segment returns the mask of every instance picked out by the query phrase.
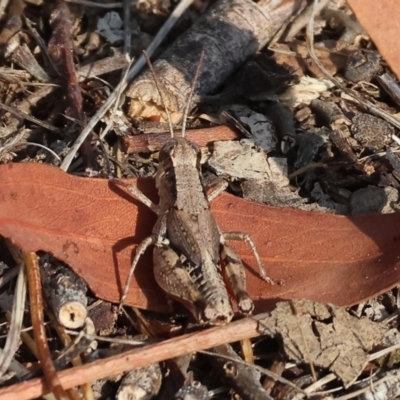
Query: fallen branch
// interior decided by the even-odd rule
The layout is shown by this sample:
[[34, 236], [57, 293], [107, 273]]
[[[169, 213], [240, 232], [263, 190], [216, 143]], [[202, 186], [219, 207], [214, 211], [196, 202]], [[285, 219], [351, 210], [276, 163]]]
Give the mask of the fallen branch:
[[[59, 380], [64, 389], [70, 388], [84, 383], [117, 375], [130, 370], [183, 355], [190, 352], [202, 350], [221, 345], [259, 336], [257, 329], [259, 321], [264, 319], [270, 314], [264, 313], [259, 315], [233, 322], [227, 325], [212, 328], [174, 338], [138, 349], [134, 349], [112, 357], [63, 371], [58, 373]], [[43, 395], [49, 391], [43, 378], [39, 378], [0, 389], [0, 399], [5, 400], [13, 400], [17, 398], [21, 400], [33, 399]]]

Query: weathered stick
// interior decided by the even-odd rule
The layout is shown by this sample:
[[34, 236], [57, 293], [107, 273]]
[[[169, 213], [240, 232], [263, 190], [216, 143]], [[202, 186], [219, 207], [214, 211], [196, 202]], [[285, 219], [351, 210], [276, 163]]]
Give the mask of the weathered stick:
[[[124, 151], [129, 154], [137, 152], [148, 152], [160, 150], [161, 148], [171, 137], [170, 133], [158, 133], [160, 134], [151, 133], [147, 134], [137, 135], [124, 137], [123, 140]], [[215, 141], [231, 140], [238, 139], [239, 135], [232, 129], [226, 126], [217, 126], [215, 127], [189, 130], [185, 133], [187, 138], [201, 147]], [[178, 131], [176, 133], [178, 137], [181, 133]]]
[[87, 299], [86, 294], [87, 290], [87, 286], [83, 279], [78, 276], [69, 268], [63, 263], [52, 257], [45, 255], [40, 261], [42, 271], [42, 282], [45, 295], [48, 300], [59, 323], [65, 327], [71, 329], [76, 329], [82, 326], [87, 316]]
[[[228, 343], [259, 336], [257, 329], [259, 321], [265, 319], [269, 314], [266, 313], [240, 320], [232, 323], [185, 335], [141, 348], [128, 351], [109, 358], [59, 372], [58, 376], [63, 387], [68, 388], [98, 379], [102, 379], [122, 373], [129, 370], [183, 355], [189, 352], [202, 350]], [[0, 399], [5, 400], [25, 400], [39, 397], [49, 391], [42, 377], [8, 387], [0, 390]]]
[[[161, 82], [161, 90], [166, 101], [166, 106], [172, 114], [173, 121], [177, 122], [182, 118], [186, 100], [201, 52], [204, 50], [205, 55], [196, 89], [195, 95], [202, 96], [217, 88], [249, 55], [253, 54], [267, 43], [279, 29], [282, 24], [293, 12], [294, 4], [293, 0], [270, 1], [257, 4], [250, 0], [220, 0], [205, 14], [183, 35], [176, 40], [172, 45], [154, 64], [155, 73]], [[144, 118], [157, 115], [165, 119], [165, 113], [151, 73], [147, 71], [128, 88], [126, 95], [132, 99], [130, 104], [129, 115], [133, 118], [140, 116]]]

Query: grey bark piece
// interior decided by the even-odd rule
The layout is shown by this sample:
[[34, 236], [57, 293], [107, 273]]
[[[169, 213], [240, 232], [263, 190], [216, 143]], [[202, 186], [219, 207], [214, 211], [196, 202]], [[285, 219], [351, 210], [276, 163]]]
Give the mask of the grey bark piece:
[[360, 189], [353, 193], [351, 197], [351, 214], [354, 215], [370, 214], [375, 213], [392, 213], [399, 210], [400, 207], [398, 203], [399, 199], [399, 194], [397, 189], [391, 187], [381, 188], [373, 186], [369, 186], [366, 188]]
[[[159, 81], [167, 107], [172, 114], [172, 119], [175, 123], [180, 120], [200, 56], [202, 49], [205, 54], [195, 92], [195, 96], [202, 96], [217, 88], [249, 55], [253, 54], [267, 43], [279, 29], [282, 24], [292, 13], [292, 7], [290, 2], [280, 1], [271, 2], [261, 5], [249, 0], [220, 0], [187, 31], [174, 42], [171, 47], [162, 54], [160, 59], [154, 63], [154, 69]], [[130, 104], [129, 115], [133, 118], [140, 116], [144, 118], [156, 115], [165, 117], [162, 104], [151, 73], [147, 71], [131, 84], [126, 93], [132, 100]]]
[[44, 255], [40, 261], [41, 267], [43, 271], [42, 276], [42, 281], [44, 293], [52, 308], [56, 316], [59, 323], [69, 329], [76, 329], [82, 326], [87, 316], [87, 299], [86, 295], [87, 287], [86, 283], [69, 268], [63, 263], [48, 255]]

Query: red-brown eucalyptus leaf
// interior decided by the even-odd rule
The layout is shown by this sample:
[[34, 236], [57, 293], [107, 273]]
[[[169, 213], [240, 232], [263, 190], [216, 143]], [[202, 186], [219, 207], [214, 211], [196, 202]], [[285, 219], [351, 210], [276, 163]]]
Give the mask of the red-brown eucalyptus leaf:
[[[232, 243], [246, 264], [249, 292], [259, 309], [269, 307], [278, 299], [304, 298], [341, 305], [354, 304], [387, 290], [400, 282], [400, 214], [347, 217], [277, 208], [256, 204], [224, 193], [212, 203], [212, 209], [222, 231], [243, 231], [251, 235], [272, 278], [285, 280], [285, 286], [271, 286], [260, 279], [255, 261], [248, 246], [243, 243]], [[106, 180], [74, 177], [54, 167], [36, 164], [10, 164], [0, 166], [0, 234], [9, 238], [25, 251], [48, 251], [71, 266], [75, 272], [84, 278], [98, 297], [118, 303], [122, 286], [125, 282], [135, 246], [150, 233], [155, 221], [155, 215], [135, 200], [117, 185]], [[137, 268], [127, 303], [139, 307], [163, 311], [169, 309], [166, 298], [153, 279], [151, 251], [147, 251]], [[153, 180], [131, 180], [143, 191], [154, 199], [155, 193]]]

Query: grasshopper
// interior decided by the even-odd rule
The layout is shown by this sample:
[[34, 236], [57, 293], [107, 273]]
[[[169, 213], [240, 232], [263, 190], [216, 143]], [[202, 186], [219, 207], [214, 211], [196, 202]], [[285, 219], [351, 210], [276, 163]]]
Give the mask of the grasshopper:
[[202, 181], [200, 161], [201, 153], [199, 147], [184, 137], [187, 115], [199, 72], [201, 60], [198, 65], [185, 111], [182, 130], [182, 137], [174, 137], [171, 120], [153, 69], [148, 60], [160, 96], [165, 108], [171, 132], [171, 138], [159, 151], [159, 162], [155, 179], [160, 201], [157, 206], [134, 186], [127, 186], [130, 193], [156, 213], [158, 218], [151, 235], [138, 245], [120, 304], [122, 305], [127, 295], [134, 270], [141, 256], [149, 246], [153, 245], [154, 276], [159, 286], [170, 296], [183, 304], [194, 316], [198, 322], [215, 325], [228, 323], [233, 318], [233, 311], [225, 281], [236, 300], [240, 313], [247, 315], [253, 311], [254, 305], [246, 290], [246, 279], [244, 267], [240, 259], [233, 249], [227, 245], [226, 240], [244, 240], [250, 245], [260, 269], [260, 277], [272, 284], [276, 283], [267, 276], [255, 246], [250, 237], [242, 232], [221, 232], [210, 209], [210, 202], [218, 196], [227, 186], [227, 182], [222, 182], [208, 195]]

